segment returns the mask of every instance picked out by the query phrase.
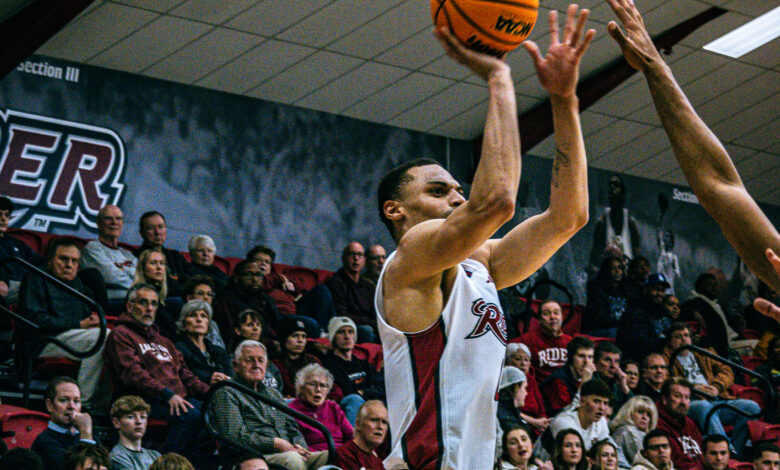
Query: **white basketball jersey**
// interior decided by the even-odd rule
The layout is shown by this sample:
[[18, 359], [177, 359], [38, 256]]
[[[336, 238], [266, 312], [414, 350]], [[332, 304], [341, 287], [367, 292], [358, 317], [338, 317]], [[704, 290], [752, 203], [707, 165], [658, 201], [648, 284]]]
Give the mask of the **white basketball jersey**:
[[378, 328], [383, 347], [389, 422], [391, 434], [391, 451], [385, 462], [386, 469], [439, 470], [490, 470], [494, 464], [496, 431], [497, 391], [506, 345], [506, 326], [495, 285], [485, 266], [475, 260], [467, 259], [461, 262], [449, 297], [439, 320], [425, 330], [417, 333], [404, 333], [388, 325], [385, 320], [382, 286], [385, 269], [395, 256], [395, 251], [388, 258], [378, 280], [374, 303], [378, 314]]

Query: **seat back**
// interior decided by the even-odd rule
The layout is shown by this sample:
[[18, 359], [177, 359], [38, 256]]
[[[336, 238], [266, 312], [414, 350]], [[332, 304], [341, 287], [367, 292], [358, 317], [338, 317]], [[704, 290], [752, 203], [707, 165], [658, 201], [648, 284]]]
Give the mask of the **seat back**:
[[20, 447], [29, 449], [34, 441], [41, 432], [47, 428], [49, 419], [47, 414], [10, 405], [0, 405], [0, 426], [4, 432], [13, 431], [14, 435], [4, 439], [8, 449]]

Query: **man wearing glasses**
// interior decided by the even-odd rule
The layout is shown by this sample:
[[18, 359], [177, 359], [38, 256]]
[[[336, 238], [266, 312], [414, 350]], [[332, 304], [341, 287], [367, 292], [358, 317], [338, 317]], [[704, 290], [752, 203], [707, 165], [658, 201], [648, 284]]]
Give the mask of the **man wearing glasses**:
[[89, 241], [84, 248], [82, 258], [82, 269], [91, 267], [99, 270], [105, 281], [107, 297], [111, 301], [122, 301], [126, 298], [127, 292], [133, 283], [137, 262], [137, 258], [129, 251], [119, 246], [119, 238], [122, 234], [124, 217], [121, 209], [114, 205], [106, 205], [99, 211], [97, 223], [98, 231], [98, 240]]
[[361, 275], [366, 262], [366, 254], [363, 246], [359, 243], [352, 241], [342, 251], [342, 267], [325, 283], [332, 295], [335, 312], [337, 316], [348, 317], [354, 321], [357, 326], [357, 343], [374, 342], [376, 335], [376, 313], [374, 307], [374, 297], [375, 285]]
[[148, 284], [138, 284], [129, 290], [126, 306], [127, 311], [117, 321], [116, 326], [106, 341], [105, 356], [111, 370], [118, 395], [137, 395], [143, 397], [151, 407], [150, 418], [167, 420], [170, 425], [166, 439], [159, 449], [161, 453], [174, 452], [181, 453], [193, 461], [207, 462], [213, 452], [213, 440], [197, 436], [202, 432], [200, 399], [207, 393], [209, 386], [197, 378], [186, 365], [181, 354], [169, 339], [161, 335], [155, 323], [159, 300], [157, 289]]
[[642, 362], [641, 381], [635, 393], [639, 395], [644, 395], [650, 397], [653, 401], [657, 401], [661, 399], [661, 389], [664, 382], [668, 377], [668, 369], [665, 357], [659, 353], [651, 353], [644, 358]]

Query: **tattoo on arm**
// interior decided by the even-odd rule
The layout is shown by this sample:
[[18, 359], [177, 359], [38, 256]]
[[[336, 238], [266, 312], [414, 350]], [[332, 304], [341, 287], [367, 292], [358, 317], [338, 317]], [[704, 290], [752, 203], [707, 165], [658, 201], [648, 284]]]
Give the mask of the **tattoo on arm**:
[[556, 147], [556, 154], [554, 158], [552, 172], [552, 181], [553, 185], [557, 188], [559, 184], [558, 171], [561, 167], [565, 168], [570, 166], [571, 160], [567, 153], [562, 150], [558, 147]]

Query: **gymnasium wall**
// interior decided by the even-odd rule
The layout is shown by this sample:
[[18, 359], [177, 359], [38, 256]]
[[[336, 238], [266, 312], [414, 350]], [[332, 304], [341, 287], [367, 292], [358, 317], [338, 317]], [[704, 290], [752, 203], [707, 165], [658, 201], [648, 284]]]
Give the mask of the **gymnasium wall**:
[[[393, 246], [377, 215], [375, 190], [381, 175], [400, 162], [417, 157], [432, 157], [448, 167], [458, 180], [468, 181], [472, 171], [470, 143], [194, 87], [44, 57], [35, 55], [0, 82], [0, 193], [12, 196], [19, 208], [12, 226], [94, 238], [97, 210], [106, 203], [117, 203], [126, 214], [124, 242], [140, 243], [136, 221], [145, 210], [160, 210], [168, 220], [169, 246], [184, 250], [189, 237], [202, 232], [215, 238], [220, 256], [240, 256], [258, 242], [276, 248], [280, 262], [330, 269], [338, 269], [340, 250], [350, 240]], [[678, 287], [686, 293], [695, 274], [714, 265], [731, 272], [737, 264], [736, 256], [702, 208], [692, 200], [689, 189], [629, 176], [621, 176], [628, 189], [627, 206], [641, 233], [641, 250], [655, 266], [660, 251], [655, 236], [660, 229], [673, 231], [682, 276]], [[572, 287], [579, 301], [584, 301], [584, 286], [595, 221], [607, 205], [608, 172], [590, 170], [591, 222], [544, 267], [545, 274]], [[524, 158], [522, 183], [516, 222], [541, 211], [549, 199], [550, 159], [528, 156]], [[764, 207], [776, 226], [780, 220], [778, 207]]]

